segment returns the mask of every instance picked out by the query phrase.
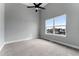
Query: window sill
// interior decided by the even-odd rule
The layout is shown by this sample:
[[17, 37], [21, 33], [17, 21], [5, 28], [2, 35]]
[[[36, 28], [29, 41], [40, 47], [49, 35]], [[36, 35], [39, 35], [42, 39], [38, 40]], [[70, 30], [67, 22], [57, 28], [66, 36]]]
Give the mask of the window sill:
[[44, 33], [47, 35], [52, 35], [54, 34], [48, 33]]
[[66, 37], [66, 35], [56, 34], [52, 34], [46, 33], [46, 35], [52, 35], [62, 37]]
[[67, 36], [65, 35], [57, 34], [53, 34], [54, 36], [65, 37]]

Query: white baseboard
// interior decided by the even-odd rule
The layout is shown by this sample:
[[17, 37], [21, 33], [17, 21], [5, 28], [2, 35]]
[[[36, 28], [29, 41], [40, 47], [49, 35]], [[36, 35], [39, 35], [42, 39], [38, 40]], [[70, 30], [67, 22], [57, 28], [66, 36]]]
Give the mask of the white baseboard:
[[4, 43], [7, 44], [18, 42], [22, 41], [27, 40], [35, 39], [35, 37], [29, 37], [25, 39], [13, 40], [15, 41], [8, 41]]
[[5, 44], [6, 43], [3, 43], [0, 48], [0, 52], [1, 51]]
[[29, 37], [29, 38], [17, 40], [4, 42], [1, 46], [0, 48], [0, 52], [4, 46], [4, 45], [12, 43], [18, 42], [26, 40], [36, 39], [38, 37]]
[[[49, 40], [53, 42], [54, 42], [67, 46], [77, 49], [79, 49], [79, 46], [74, 45], [62, 42], [58, 41], [57, 42], [54, 38], [54, 40]], [[47, 38], [46, 40], [48, 40]]]

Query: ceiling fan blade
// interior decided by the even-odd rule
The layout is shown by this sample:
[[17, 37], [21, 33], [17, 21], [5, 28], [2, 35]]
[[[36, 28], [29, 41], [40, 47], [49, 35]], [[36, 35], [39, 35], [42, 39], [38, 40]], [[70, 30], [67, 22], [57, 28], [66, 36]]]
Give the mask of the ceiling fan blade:
[[45, 9], [44, 7], [40, 7], [38, 8]]
[[27, 6], [27, 8], [34, 8], [36, 6]]
[[39, 3], [38, 6], [39, 6], [43, 3]]
[[38, 4], [34, 3], [32, 3], [36, 6]]

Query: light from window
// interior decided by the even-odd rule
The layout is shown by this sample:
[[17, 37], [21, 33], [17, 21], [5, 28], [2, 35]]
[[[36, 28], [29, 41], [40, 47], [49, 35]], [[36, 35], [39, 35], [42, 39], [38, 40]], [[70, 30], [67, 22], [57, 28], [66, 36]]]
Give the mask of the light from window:
[[45, 33], [48, 34], [54, 34], [65, 35], [66, 33], [66, 15], [60, 15], [62, 16], [55, 17], [51, 19], [46, 20], [45, 23]]
[[48, 19], [50, 20], [46, 20], [45, 24], [46, 32], [46, 33], [53, 34], [53, 19]]
[[55, 34], [61, 34], [65, 35], [66, 29], [66, 15], [62, 15], [54, 18], [55, 22]]

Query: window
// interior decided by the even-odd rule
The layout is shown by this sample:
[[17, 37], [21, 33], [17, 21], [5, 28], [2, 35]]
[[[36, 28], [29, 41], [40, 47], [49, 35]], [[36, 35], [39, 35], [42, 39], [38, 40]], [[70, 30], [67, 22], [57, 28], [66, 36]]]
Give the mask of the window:
[[53, 34], [53, 19], [49, 19], [48, 20], [47, 19], [45, 23], [46, 33], [49, 34]]
[[65, 35], [66, 33], [66, 15], [60, 15], [62, 16], [55, 17], [51, 19], [46, 20], [45, 25], [47, 35], [48, 34], [51, 33], [49, 34], [54, 34]]
[[55, 22], [55, 34], [61, 34], [65, 35], [66, 29], [66, 15], [62, 15], [54, 18]]

